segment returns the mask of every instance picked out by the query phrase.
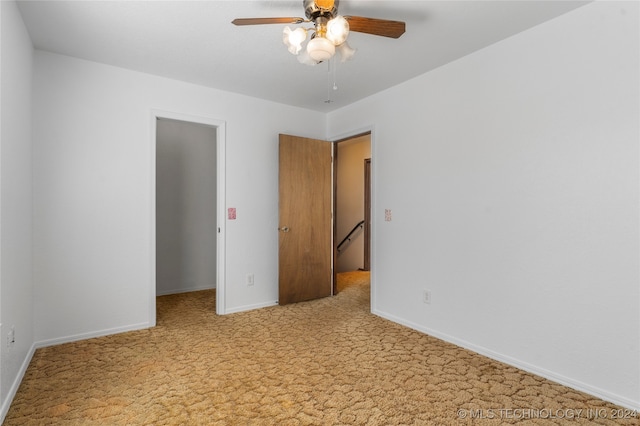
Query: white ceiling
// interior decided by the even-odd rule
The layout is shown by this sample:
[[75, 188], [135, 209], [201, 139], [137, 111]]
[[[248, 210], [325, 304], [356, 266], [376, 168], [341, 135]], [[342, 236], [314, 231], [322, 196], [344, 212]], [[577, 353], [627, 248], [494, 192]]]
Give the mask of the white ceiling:
[[[48, 0], [44, 1], [19, 1], [19, 7], [35, 47], [44, 50], [297, 106], [325, 112], [341, 107], [402, 82], [583, 5], [585, 1], [559, 0], [513, 1], [423, 1], [341, 0], [339, 7], [340, 14], [406, 21], [406, 32], [399, 40], [351, 32], [348, 42], [358, 52], [350, 62], [335, 63], [337, 90], [331, 90], [335, 78], [326, 63], [312, 67], [300, 64], [281, 42], [283, 25], [235, 26], [230, 23], [236, 17], [304, 16], [302, 0], [292, 1], [66, 1]], [[325, 102], [329, 95], [332, 103]]]

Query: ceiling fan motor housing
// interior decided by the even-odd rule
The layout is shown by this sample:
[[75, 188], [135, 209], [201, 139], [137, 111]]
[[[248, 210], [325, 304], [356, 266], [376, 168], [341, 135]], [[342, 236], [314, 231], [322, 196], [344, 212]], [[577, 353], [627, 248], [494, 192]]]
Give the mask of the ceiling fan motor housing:
[[337, 9], [339, 0], [329, 1], [303, 0], [303, 4], [305, 12], [306, 17], [311, 21], [315, 22], [317, 18], [322, 17], [328, 20], [338, 15]]

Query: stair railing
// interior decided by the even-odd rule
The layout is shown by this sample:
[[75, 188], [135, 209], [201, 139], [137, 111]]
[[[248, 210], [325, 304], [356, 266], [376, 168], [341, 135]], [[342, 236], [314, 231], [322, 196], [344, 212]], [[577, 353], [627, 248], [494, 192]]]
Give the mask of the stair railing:
[[356, 224], [353, 228], [342, 241], [338, 244], [337, 249], [337, 250], [339, 254], [342, 248], [346, 243], [351, 242], [351, 239], [355, 232], [364, 227], [365, 221], [366, 220], [362, 220], [357, 224]]

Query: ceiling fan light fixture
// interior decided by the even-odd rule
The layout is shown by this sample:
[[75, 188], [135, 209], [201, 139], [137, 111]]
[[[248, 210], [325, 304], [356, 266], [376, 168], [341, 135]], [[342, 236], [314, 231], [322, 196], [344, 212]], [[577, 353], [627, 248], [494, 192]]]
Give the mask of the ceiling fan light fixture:
[[345, 42], [348, 36], [349, 32], [349, 24], [347, 20], [342, 16], [336, 16], [335, 18], [331, 19], [327, 22], [326, 29], [326, 36], [328, 40], [329, 40], [337, 46]]
[[318, 62], [322, 62], [330, 59], [335, 53], [335, 47], [333, 43], [324, 37], [319, 37], [317, 36], [308, 42], [307, 51], [309, 55], [314, 61]]
[[345, 62], [349, 60], [353, 57], [357, 50], [358, 49], [351, 48], [346, 41], [345, 42], [336, 47], [336, 51], [340, 54], [341, 62]]
[[[295, 28], [285, 27], [283, 32], [282, 39], [290, 52], [298, 57], [298, 61], [307, 65], [313, 65], [330, 60], [337, 52], [342, 62], [350, 60], [357, 50], [351, 48], [346, 42], [350, 32], [356, 32], [398, 39], [404, 33], [406, 28], [405, 22], [385, 19], [371, 18], [350, 15], [342, 16], [338, 14], [339, 0], [302, 0], [305, 18], [297, 17], [245, 18], [236, 18], [231, 23], [238, 26], [272, 24], [285, 24], [294, 25], [312, 23], [315, 28]], [[308, 31], [313, 31], [312, 36], [306, 44]]]
[[306, 40], [307, 34], [306, 30], [300, 27], [293, 30], [287, 26], [283, 31], [283, 42], [287, 47], [290, 53], [291, 53], [297, 56], [302, 49], [302, 43]]
[[302, 64], [309, 66], [314, 66], [318, 64], [318, 62], [312, 59], [306, 49], [303, 49], [297, 57], [298, 61]]

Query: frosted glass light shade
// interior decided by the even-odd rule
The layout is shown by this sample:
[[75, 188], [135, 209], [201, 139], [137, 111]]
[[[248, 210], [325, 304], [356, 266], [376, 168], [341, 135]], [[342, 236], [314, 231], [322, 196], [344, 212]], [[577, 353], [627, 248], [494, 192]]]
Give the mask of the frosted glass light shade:
[[330, 41], [336, 46], [341, 44], [345, 42], [349, 33], [349, 26], [348, 22], [343, 16], [338, 16], [328, 21], [327, 25], [326, 34], [326, 38]]
[[312, 59], [318, 62], [329, 60], [335, 53], [335, 47], [333, 43], [323, 37], [316, 37], [309, 41], [307, 47], [307, 51]]
[[317, 62], [311, 58], [306, 49], [303, 49], [297, 57], [299, 62], [306, 65], [311, 66], [317, 65], [318, 62]]
[[345, 62], [351, 59], [355, 53], [356, 49], [351, 48], [346, 41], [340, 45], [336, 47], [337, 52], [339, 53], [341, 60], [341, 62]]
[[283, 29], [283, 43], [287, 46], [290, 53], [297, 55], [301, 51], [302, 47], [302, 42], [304, 42], [306, 38], [307, 34], [306, 30], [303, 28], [296, 28], [295, 30], [291, 30], [288, 26]]

